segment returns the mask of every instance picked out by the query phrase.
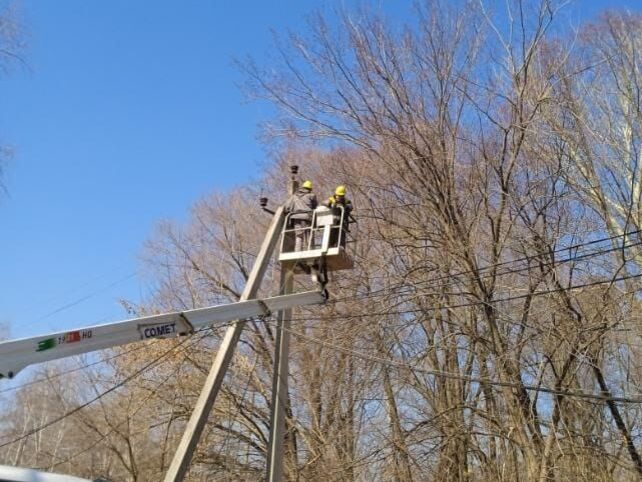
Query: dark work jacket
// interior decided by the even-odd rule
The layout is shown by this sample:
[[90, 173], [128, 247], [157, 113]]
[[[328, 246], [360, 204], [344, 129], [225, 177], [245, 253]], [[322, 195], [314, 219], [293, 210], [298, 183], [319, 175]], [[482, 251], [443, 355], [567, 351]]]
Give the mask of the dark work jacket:
[[351, 201], [347, 198], [343, 196], [343, 200], [333, 195], [323, 204], [330, 208], [334, 208], [338, 206], [342, 206], [344, 210], [344, 224], [349, 224], [349, 217], [353, 209]]
[[312, 211], [317, 208], [318, 202], [316, 196], [309, 190], [300, 187], [295, 194], [290, 197], [285, 206], [286, 213], [291, 213], [290, 220], [299, 220], [312, 221]]

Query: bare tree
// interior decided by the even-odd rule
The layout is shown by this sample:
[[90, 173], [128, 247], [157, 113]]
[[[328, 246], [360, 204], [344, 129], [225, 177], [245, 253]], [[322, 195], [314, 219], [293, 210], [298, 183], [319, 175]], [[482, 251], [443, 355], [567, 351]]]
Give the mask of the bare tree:
[[[312, 17], [308, 33], [276, 40], [278, 56], [267, 71], [249, 62], [243, 65], [254, 94], [271, 100], [283, 112], [264, 132], [273, 142], [275, 157], [257, 184], [278, 203], [284, 201], [287, 165], [299, 164], [321, 198], [338, 184], [346, 184], [358, 218], [353, 271], [332, 273], [328, 306], [297, 310], [294, 317], [285, 465], [288, 480], [356, 480], [489, 480], [637, 480], [642, 469], [638, 446], [640, 403], [632, 394], [640, 393], [638, 354], [640, 348], [638, 209], [636, 85], [638, 18], [610, 14], [571, 38], [555, 26], [564, 1], [506, 2], [494, 13], [487, 2], [446, 3], [433, 0], [416, 6], [416, 23], [398, 27], [369, 10], [341, 14], [336, 23], [321, 16]], [[171, 346], [177, 348], [161, 365], [76, 417], [71, 424], [24, 443], [46, 447], [48, 464], [75, 462], [129, 480], [156, 480], [166, 468], [220, 340], [222, 326], [189, 340], [152, 343], [132, 355], [120, 350], [108, 366], [91, 374], [89, 386], [100, 387], [109, 380], [123, 380]], [[243, 188], [229, 194], [213, 194], [196, 203], [186, 224], [160, 223], [143, 255], [152, 281], [148, 302], [128, 308], [138, 314], [196, 307], [238, 299], [269, 220], [256, 206], [259, 189]], [[269, 316], [249, 321], [225, 385], [197, 451], [189, 480], [257, 480], [265, 470], [275, 323]], [[32, 410], [16, 409], [13, 425], [4, 429], [17, 435], [45, 412], [31, 402]], [[54, 406], [57, 413], [89, 396], [59, 390]], [[265, 294], [278, 291], [275, 262], [262, 289]], [[6, 457], [23, 457], [30, 453], [16, 444], [5, 452]], [[309, 280], [297, 276], [297, 289], [309, 289]], [[69, 436], [72, 425], [82, 443]]]

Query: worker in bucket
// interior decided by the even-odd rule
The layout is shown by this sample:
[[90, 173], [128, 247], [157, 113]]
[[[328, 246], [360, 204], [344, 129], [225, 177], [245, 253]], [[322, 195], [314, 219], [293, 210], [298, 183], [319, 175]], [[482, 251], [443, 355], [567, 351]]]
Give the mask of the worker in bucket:
[[[335, 190], [334, 194], [323, 204], [333, 210], [336, 217], [336, 224], [332, 228], [330, 235], [329, 245], [332, 247], [338, 246], [339, 242], [340, 226], [342, 221], [342, 230], [340, 244], [341, 246], [345, 247], [346, 239], [346, 233], [348, 230], [348, 224], [353, 207], [351, 202], [346, 196], [346, 189], [344, 185], [339, 185]], [[343, 219], [340, 217], [343, 212]]]
[[290, 214], [290, 228], [294, 230], [295, 236], [295, 251], [299, 251], [307, 249], [308, 244], [310, 237], [312, 215], [318, 204], [316, 195], [312, 192], [313, 186], [311, 181], [306, 180], [298, 190], [290, 198], [286, 204], [286, 212]]

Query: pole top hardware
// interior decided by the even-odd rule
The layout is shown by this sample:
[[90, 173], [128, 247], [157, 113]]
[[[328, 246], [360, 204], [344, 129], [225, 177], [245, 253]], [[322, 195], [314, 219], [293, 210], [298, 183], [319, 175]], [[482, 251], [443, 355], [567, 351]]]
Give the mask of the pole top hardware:
[[267, 209], [268, 202], [268, 198], [262, 195], [259, 199], [259, 203], [262, 210], [272, 215], [276, 214], [275, 213], [274, 211], [268, 208]]

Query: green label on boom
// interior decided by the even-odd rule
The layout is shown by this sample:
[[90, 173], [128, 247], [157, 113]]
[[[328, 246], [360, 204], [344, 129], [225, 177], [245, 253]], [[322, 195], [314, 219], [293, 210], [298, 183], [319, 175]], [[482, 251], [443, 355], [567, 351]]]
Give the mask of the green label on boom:
[[56, 343], [55, 338], [50, 338], [38, 342], [38, 347], [36, 351], [38, 352], [40, 351], [44, 351], [48, 349], [52, 348], [56, 346]]

